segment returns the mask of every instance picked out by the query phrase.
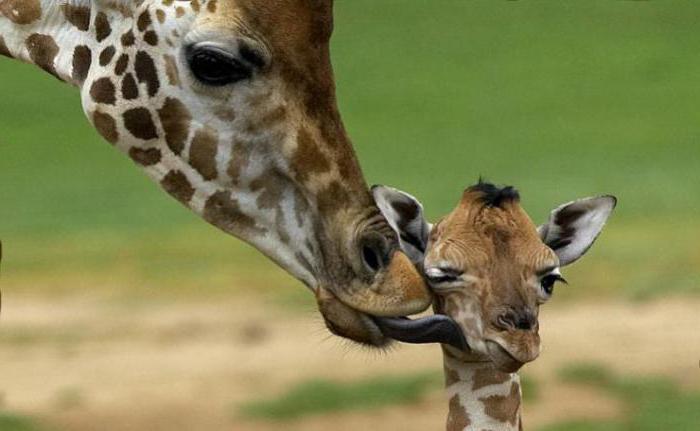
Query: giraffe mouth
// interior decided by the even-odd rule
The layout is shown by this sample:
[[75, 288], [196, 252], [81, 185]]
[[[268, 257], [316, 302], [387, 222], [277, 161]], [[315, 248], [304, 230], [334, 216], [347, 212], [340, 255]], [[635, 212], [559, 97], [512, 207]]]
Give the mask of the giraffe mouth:
[[465, 337], [460, 327], [454, 320], [447, 316], [443, 315], [433, 315], [426, 317], [420, 318], [413, 320], [406, 317], [372, 317], [384, 336], [389, 337], [398, 341], [413, 344], [441, 343], [449, 345], [461, 350], [468, 350], [469, 348]]

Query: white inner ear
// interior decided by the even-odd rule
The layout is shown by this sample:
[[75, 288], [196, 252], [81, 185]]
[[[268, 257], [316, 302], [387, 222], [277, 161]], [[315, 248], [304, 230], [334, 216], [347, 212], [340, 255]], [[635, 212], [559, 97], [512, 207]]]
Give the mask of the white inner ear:
[[[386, 197], [384, 193], [380, 194], [375, 192], [375, 200], [377, 205], [381, 212], [387, 220], [390, 226], [395, 232], [399, 233], [398, 220], [400, 216], [391, 204], [391, 200]], [[399, 193], [398, 191], [395, 192]]]
[[[409, 194], [386, 186], [375, 186], [372, 191], [377, 205], [391, 227], [398, 235], [401, 248], [407, 255], [412, 262], [416, 263], [423, 260], [424, 250], [418, 247], [414, 244], [405, 240], [404, 237], [414, 237], [425, 245], [431, 228], [425, 221], [423, 213], [423, 207], [417, 199]], [[403, 215], [396, 210], [394, 204], [408, 204], [415, 205], [417, 209], [415, 217], [409, 220], [404, 219]]]
[[[549, 222], [538, 229], [543, 241], [546, 244], [551, 246], [559, 257], [561, 266], [567, 265], [579, 259], [592, 245], [602, 230], [616, 203], [615, 197], [607, 196], [584, 199], [563, 205], [552, 212]], [[583, 212], [580, 216], [565, 226], [558, 224], [557, 219], [560, 214], [567, 211], [576, 212]], [[570, 242], [557, 247], [559, 241]]]

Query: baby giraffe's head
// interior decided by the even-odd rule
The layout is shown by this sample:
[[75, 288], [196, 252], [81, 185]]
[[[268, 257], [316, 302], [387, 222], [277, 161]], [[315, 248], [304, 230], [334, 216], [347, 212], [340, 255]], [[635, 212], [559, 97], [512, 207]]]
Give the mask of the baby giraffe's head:
[[616, 205], [616, 198], [609, 196], [581, 199], [558, 207], [551, 214], [550, 220], [538, 229], [521, 206], [518, 192], [512, 187], [499, 188], [491, 184], [481, 182], [465, 191], [457, 207], [433, 226], [424, 219], [422, 205], [412, 196], [391, 188], [380, 186], [373, 189], [376, 202], [399, 236], [401, 245], [416, 264], [423, 267], [423, 271], [435, 294], [435, 311], [452, 319], [463, 335], [463, 347], [454, 342], [445, 347], [449, 355], [466, 362], [492, 361], [502, 372], [514, 372], [539, 355], [540, 346], [538, 314], [540, 306], [551, 298], [555, 282], [564, 281], [559, 269], [576, 261], [590, 248]]

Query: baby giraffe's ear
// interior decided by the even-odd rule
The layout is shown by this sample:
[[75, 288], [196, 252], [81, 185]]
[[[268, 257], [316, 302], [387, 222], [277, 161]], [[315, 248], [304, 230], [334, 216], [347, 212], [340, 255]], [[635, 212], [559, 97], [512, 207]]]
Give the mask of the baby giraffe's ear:
[[565, 204], [552, 211], [548, 222], [537, 229], [543, 242], [548, 246], [558, 255], [561, 267], [574, 262], [584, 255], [592, 245], [602, 230], [606, 222], [616, 205], [617, 199], [613, 196], [602, 196], [598, 197], [586, 198]]
[[392, 228], [398, 235], [402, 249], [414, 263], [422, 262], [426, 248], [431, 227], [425, 220], [421, 203], [414, 197], [406, 193], [387, 186], [373, 186], [372, 191], [376, 204]]

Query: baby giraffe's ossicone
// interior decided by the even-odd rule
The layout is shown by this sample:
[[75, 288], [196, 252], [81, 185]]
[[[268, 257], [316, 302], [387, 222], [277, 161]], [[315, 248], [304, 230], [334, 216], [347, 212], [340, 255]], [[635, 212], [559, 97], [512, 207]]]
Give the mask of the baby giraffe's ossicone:
[[609, 196], [582, 199], [558, 207], [551, 214], [549, 221], [538, 228], [521, 207], [519, 193], [512, 187], [500, 188], [488, 183], [480, 182], [465, 191], [457, 207], [433, 226], [424, 219], [422, 206], [413, 196], [388, 187], [379, 186], [372, 189], [376, 202], [398, 235], [403, 249], [423, 271], [435, 295], [434, 311], [453, 321], [452, 330], [462, 333], [445, 338], [462, 339], [462, 343], [443, 344], [444, 365], [450, 410], [447, 425], [448, 431], [463, 430], [522, 430], [520, 415], [521, 389], [517, 372], [524, 364], [537, 358], [540, 352], [539, 323], [538, 319], [539, 307], [551, 298], [555, 282], [564, 281], [559, 268], [578, 260], [595, 241], [616, 204], [616, 198]]

